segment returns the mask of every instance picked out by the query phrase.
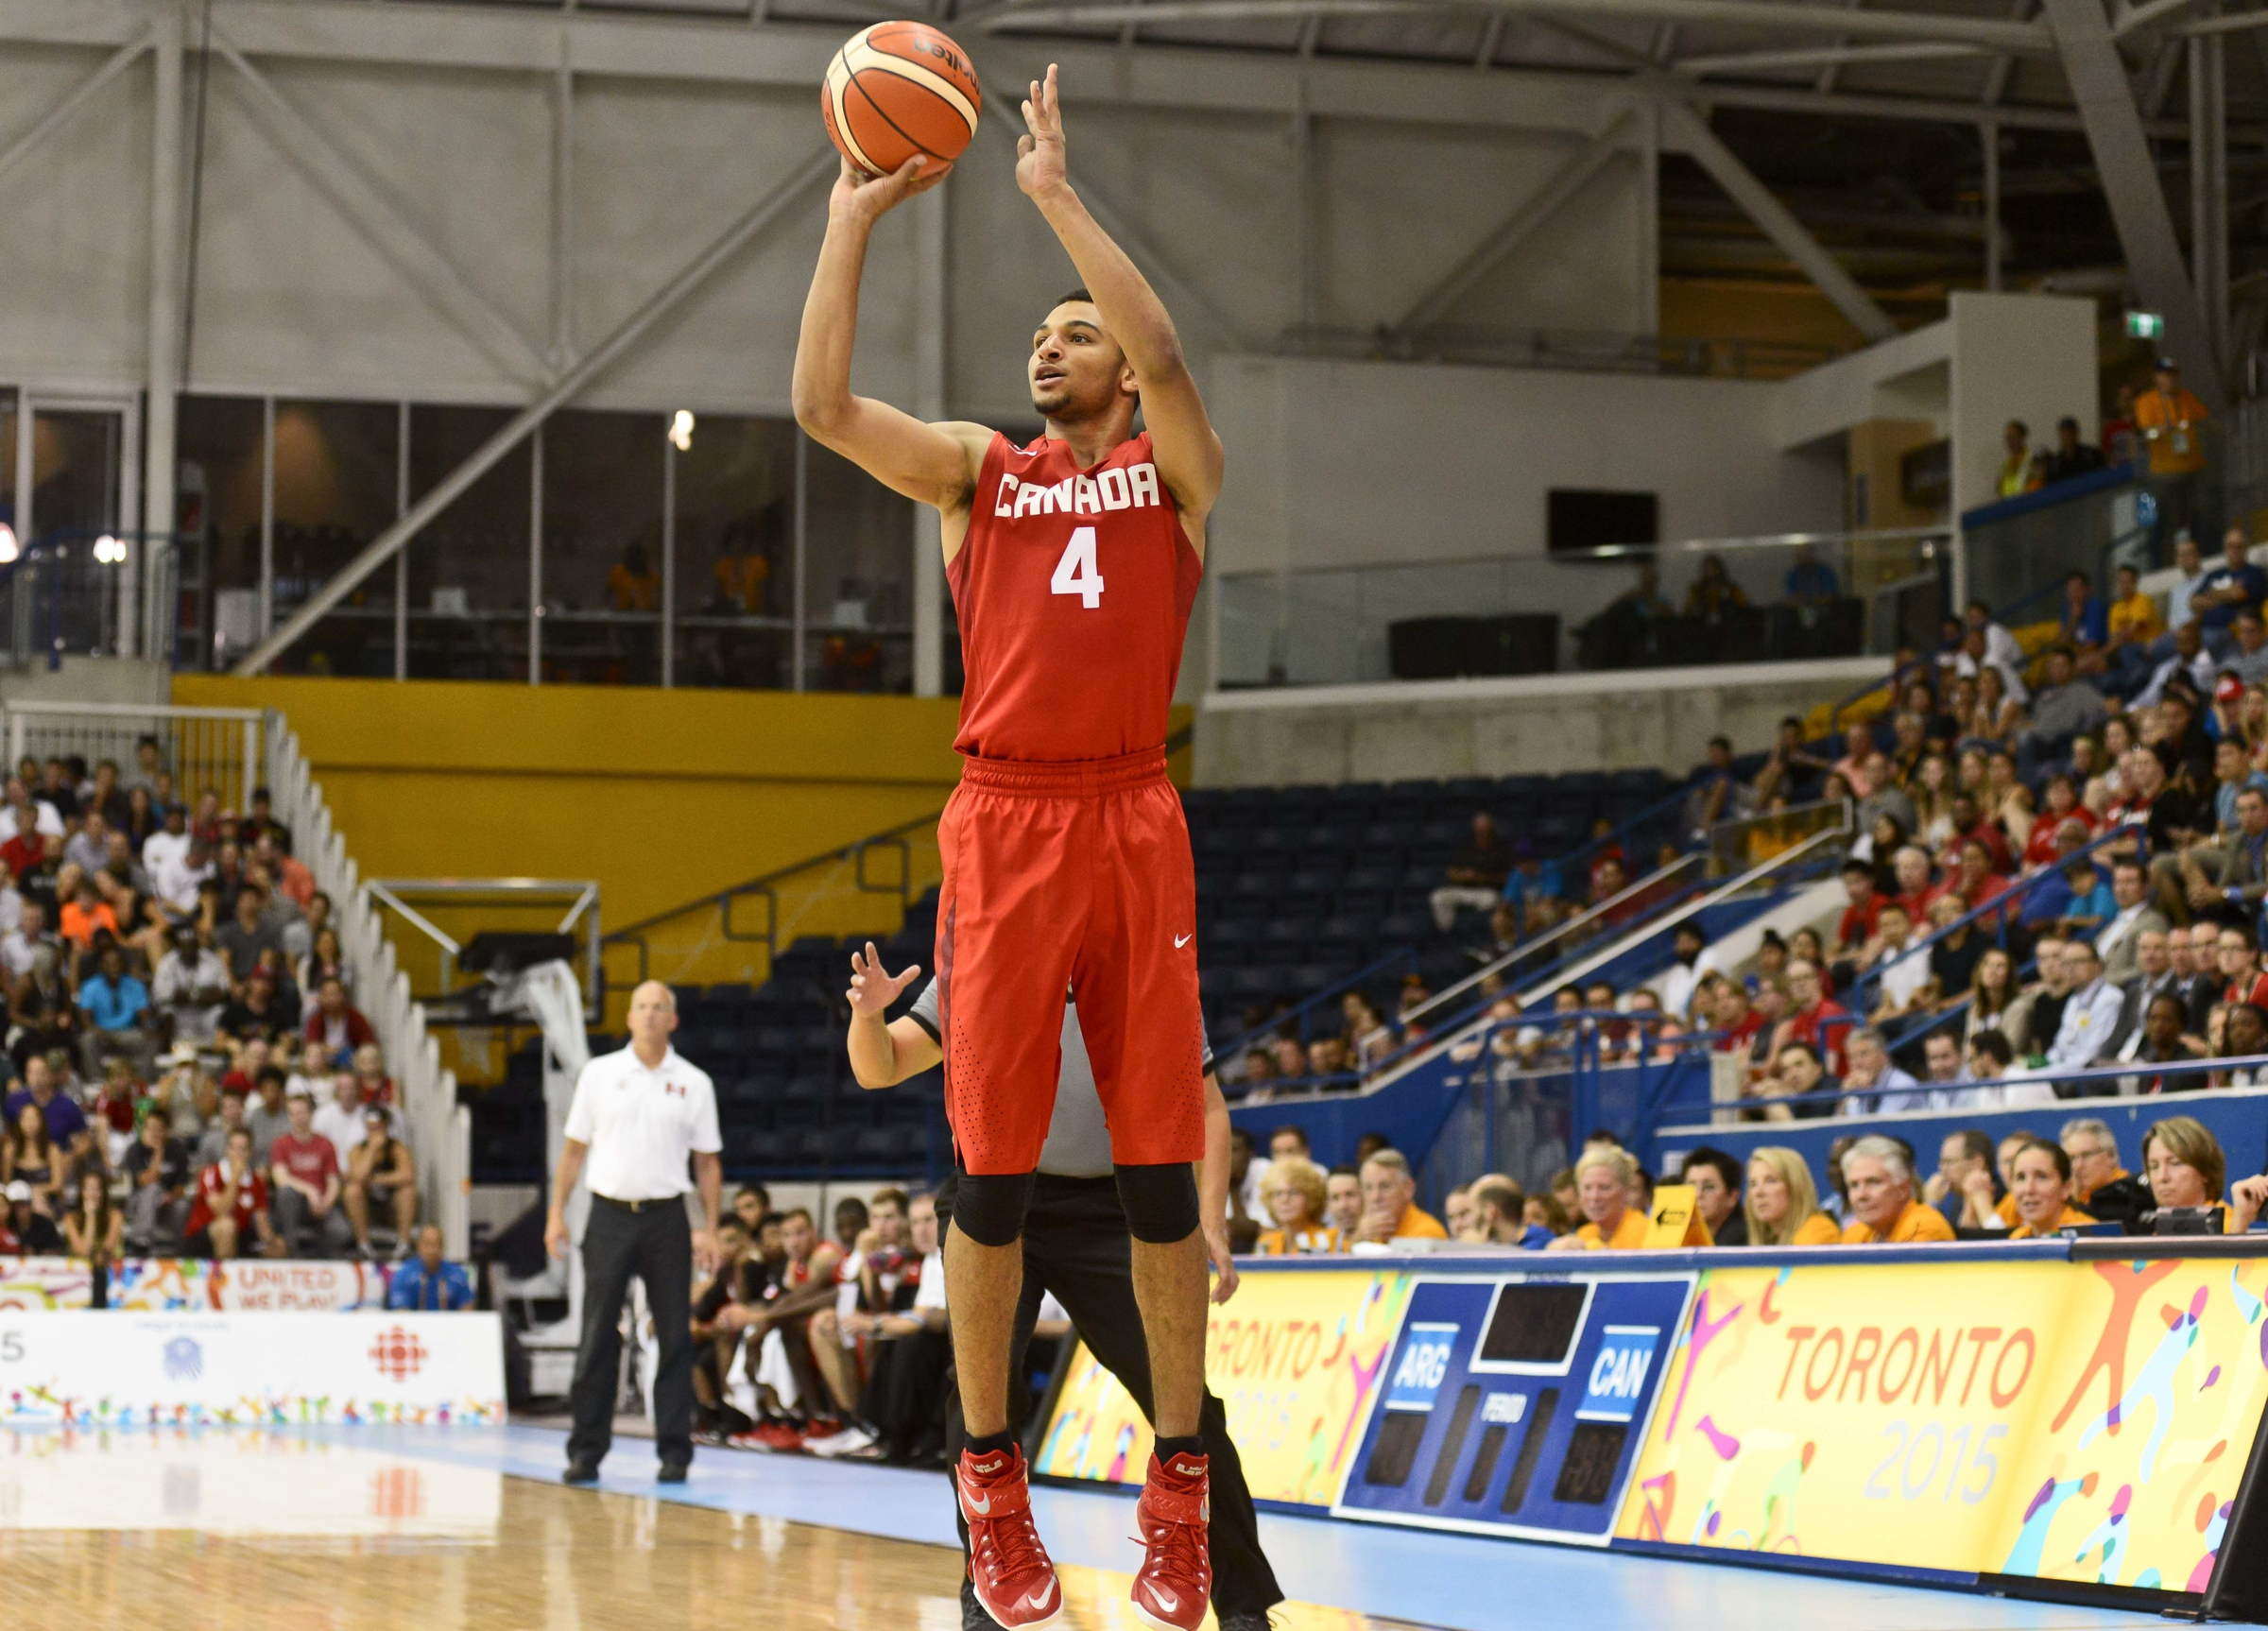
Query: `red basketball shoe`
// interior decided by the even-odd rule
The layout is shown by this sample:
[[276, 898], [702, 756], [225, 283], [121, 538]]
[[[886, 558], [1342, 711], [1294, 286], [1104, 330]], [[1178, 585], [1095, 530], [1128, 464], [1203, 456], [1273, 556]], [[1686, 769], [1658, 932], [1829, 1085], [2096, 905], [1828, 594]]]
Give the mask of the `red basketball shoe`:
[[1209, 1462], [1206, 1456], [1182, 1453], [1164, 1465], [1153, 1454], [1136, 1513], [1146, 1553], [1131, 1591], [1134, 1613], [1143, 1622], [1163, 1631], [1194, 1631], [1207, 1614], [1212, 1579], [1209, 1552]]
[[1030, 1514], [1026, 1464], [1019, 1448], [978, 1455], [964, 1450], [957, 1468], [957, 1492], [962, 1513], [970, 1531], [970, 1576], [979, 1603], [1005, 1631], [1040, 1631], [1061, 1622], [1064, 1604], [1055, 1570], [1038, 1535]]

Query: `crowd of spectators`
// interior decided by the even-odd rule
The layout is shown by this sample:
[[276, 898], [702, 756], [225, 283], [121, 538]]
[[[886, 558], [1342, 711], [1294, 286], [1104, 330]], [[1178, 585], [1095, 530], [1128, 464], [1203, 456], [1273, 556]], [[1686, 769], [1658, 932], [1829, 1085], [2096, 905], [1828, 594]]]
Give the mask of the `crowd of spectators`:
[[0, 981], [6, 982], [8, 1091], [0, 1175], [10, 1207], [0, 1252], [72, 1251], [103, 1270], [119, 1256], [411, 1255], [419, 1194], [404, 1121], [374, 1030], [356, 1006], [331, 910], [262, 788], [239, 815], [213, 789], [183, 798], [154, 738], [143, 739], [133, 772], [68, 757], [21, 763], [0, 803]]
[[[1822, 1182], [1799, 1150], [1782, 1145], [1757, 1146], [1745, 1160], [1706, 1145], [1683, 1154], [1675, 1180], [1692, 1187], [1695, 1212], [1717, 1246], [1844, 1245], [2027, 1240], [2077, 1228], [2089, 1232], [2243, 1233], [2268, 1206], [2268, 1174], [2229, 1180], [2228, 1159], [2211, 1131], [2193, 1117], [2174, 1113], [2146, 1126], [2138, 1148], [2139, 1174], [2123, 1166], [2116, 1134], [2101, 1117], [2066, 1117], [2053, 1136], [2020, 1128], [1997, 1141], [1974, 1126], [1946, 1134], [1926, 1176], [1914, 1148], [1892, 1128], [1840, 1137], [1830, 1146]], [[1357, 1160], [1326, 1171], [1310, 1159], [1305, 1134], [1289, 1125], [1271, 1134], [1269, 1159], [1255, 1162], [1232, 1191], [1231, 1233], [1239, 1250], [1272, 1256], [1377, 1252], [1419, 1242], [1539, 1250], [1638, 1249], [1646, 1244], [1657, 1181], [1610, 1132], [1593, 1133], [1573, 1163], [1533, 1195], [1508, 1176], [1491, 1173], [1447, 1193], [1441, 1219], [1418, 1207], [1411, 1166], [1381, 1135], [1368, 1135]], [[1246, 1216], [1247, 1196], [1264, 1222]]]
[[[943, 1465], [951, 1348], [945, 1324], [945, 1289], [936, 1196], [887, 1188], [864, 1200], [846, 1196], [833, 1209], [833, 1238], [824, 1237], [808, 1208], [775, 1210], [765, 1187], [747, 1183], [736, 1193], [731, 1212], [719, 1226], [716, 1269], [696, 1286], [692, 1313], [698, 1431], [708, 1441], [900, 1464]], [[1069, 1321], [1053, 1305], [1041, 1307], [1035, 1333], [1037, 1348], [1057, 1356]]]

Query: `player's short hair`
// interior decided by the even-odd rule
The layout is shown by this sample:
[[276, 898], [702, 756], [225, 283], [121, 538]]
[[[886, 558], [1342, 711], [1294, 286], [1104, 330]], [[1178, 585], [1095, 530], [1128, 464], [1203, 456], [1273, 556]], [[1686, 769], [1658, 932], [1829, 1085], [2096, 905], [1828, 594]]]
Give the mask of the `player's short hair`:
[[1094, 303], [1092, 295], [1086, 287], [1080, 286], [1057, 298], [1051, 306], [1051, 310], [1063, 304], [1076, 302]]

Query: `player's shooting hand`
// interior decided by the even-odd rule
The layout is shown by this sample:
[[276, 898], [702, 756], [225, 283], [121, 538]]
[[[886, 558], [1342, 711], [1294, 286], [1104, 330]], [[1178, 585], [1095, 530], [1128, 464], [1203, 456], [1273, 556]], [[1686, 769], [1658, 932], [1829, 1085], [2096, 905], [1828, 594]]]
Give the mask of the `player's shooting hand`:
[[922, 155], [915, 155], [890, 176], [871, 177], [845, 158], [830, 197], [830, 216], [852, 219], [869, 226], [898, 204], [940, 183], [952, 170], [951, 163], [940, 163], [924, 175]]
[[855, 1016], [878, 1017], [901, 995], [920, 971], [919, 965], [912, 965], [894, 977], [885, 971], [875, 945], [869, 940], [862, 953], [854, 951], [851, 958], [852, 975], [847, 996]]
[[1050, 63], [1044, 80], [1031, 82], [1029, 95], [1021, 108], [1028, 132], [1019, 139], [1016, 179], [1021, 191], [1035, 198], [1067, 184], [1066, 151], [1057, 94], [1057, 66]]

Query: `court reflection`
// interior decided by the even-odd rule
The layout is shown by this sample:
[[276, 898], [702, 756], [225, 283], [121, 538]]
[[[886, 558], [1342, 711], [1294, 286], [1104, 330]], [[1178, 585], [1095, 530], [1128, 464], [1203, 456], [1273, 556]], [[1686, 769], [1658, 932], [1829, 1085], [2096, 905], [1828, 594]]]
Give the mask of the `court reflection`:
[[[723, 1631], [958, 1630], [960, 1561], [953, 1550], [640, 1497], [572, 1490], [488, 1469], [268, 1431], [238, 1430], [140, 1433], [12, 1432], [0, 1434], [0, 1579], [7, 1581], [10, 1631], [146, 1631], [173, 1625], [245, 1631], [397, 1631], [407, 1622], [423, 1631]], [[1081, 1631], [1132, 1630], [1126, 1574], [1065, 1568], [1068, 1623]], [[1288, 1605], [1276, 1617], [1280, 1631], [1385, 1631], [1388, 1622], [1340, 1610]]]

